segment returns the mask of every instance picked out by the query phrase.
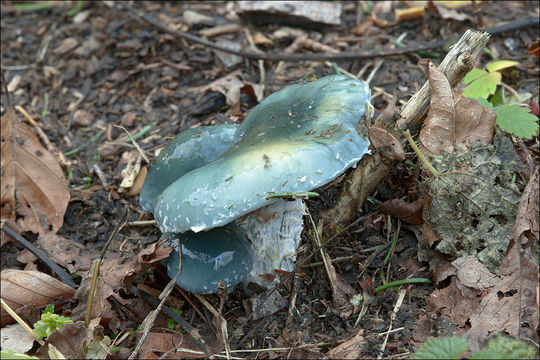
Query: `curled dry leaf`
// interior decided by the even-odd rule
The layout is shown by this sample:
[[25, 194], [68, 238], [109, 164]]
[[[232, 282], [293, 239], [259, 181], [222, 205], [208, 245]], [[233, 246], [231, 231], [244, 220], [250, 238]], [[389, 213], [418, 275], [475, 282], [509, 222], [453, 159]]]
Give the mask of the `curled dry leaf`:
[[401, 161], [405, 159], [405, 154], [403, 148], [401, 144], [391, 133], [386, 130], [382, 128], [376, 127], [371, 127], [369, 131], [368, 137], [373, 147], [378, 148], [384, 148], [384, 152], [383, 155], [387, 158], [391, 160], [397, 161]]
[[239, 102], [241, 93], [245, 93], [259, 103], [263, 97], [263, 88], [262, 86], [245, 80], [240, 70], [237, 70], [221, 78], [216, 80], [204, 87], [203, 91], [207, 92], [212, 91], [216, 91], [225, 95], [227, 105], [233, 106]]
[[328, 358], [353, 359], [357, 359], [361, 358], [363, 353], [367, 351], [369, 346], [368, 342], [364, 336], [364, 329], [359, 329], [356, 335], [330, 350], [327, 354]]
[[[156, 359], [161, 358], [164, 354], [168, 354], [167, 358], [177, 359], [192, 358], [204, 358], [205, 354], [190, 334], [175, 334], [165, 333], [149, 332], [143, 345], [140, 350], [139, 358]], [[139, 336], [137, 340], [139, 340], [141, 334], [139, 332]]]
[[519, 207], [514, 226], [513, 237], [508, 247], [508, 251], [501, 265], [499, 272], [501, 279], [482, 300], [470, 319], [471, 327], [466, 335], [474, 351], [490, 333], [504, 331], [513, 336], [530, 339], [538, 343], [539, 310], [537, 306], [535, 290], [538, 285], [538, 278], [539, 268], [533, 257], [539, 238], [539, 196], [540, 176], [537, 167], [535, 177], [530, 180], [525, 189]]
[[65, 324], [63, 328], [58, 329], [49, 336], [45, 342], [35, 354], [41, 359], [45, 359], [49, 358], [49, 344], [53, 345], [65, 359], [77, 359], [75, 358], [84, 359], [85, 357], [85, 352], [84, 348], [86, 336], [86, 329], [82, 320], [75, 323]]
[[422, 210], [425, 198], [421, 197], [414, 202], [408, 202], [403, 199], [394, 199], [386, 201], [380, 204], [379, 207], [382, 211], [410, 224], [415, 225], [419, 225], [423, 223], [422, 216]]
[[333, 301], [333, 305], [343, 319], [348, 318], [352, 314], [353, 308], [352, 304], [350, 303], [350, 299], [355, 295], [355, 291], [336, 271], [334, 267], [328, 254], [324, 251], [323, 255], [326, 259], [326, 264], [328, 264], [328, 274], [331, 285]]
[[[26, 314], [31, 312], [32, 307], [38, 307], [53, 303], [56, 299], [61, 298], [70, 299], [74, 295], [75, 290], [56, 279], [44, 273], [36, 271], [26, 271], [11, 269], [6, 269], [1, 272], [1, 289], [2, 299], [17, 313], [21, 316], [25, 316]], [[1, 314], [1, 326], [3, 326], [12, 320], [2, 307]]]
[[443, 73], [439, 70], [428, 60], [422, 60], [418, 63], [427, 70], [431, 94], [430, 107], [419, 136], [421, 150], [428, 155], [438, 154], [442, 151], [453, 154], [455, 144], [465, 151], [471, 143], [479, 140], [484, 144], [490, 143], [493, 136], [496, 116], [495, 112], [480, 105], [477, 101], [465, 98], [454, 92]]
[[156, 263], [168, 257], [172, 251], [172, 247], [168, 246], [164, 247], [158, 242], [152, 244], [145, 249], [141, 250], [137, 256], [133, 261], [128, 270], [123, 273], [122, 283], [127, 293], [132, 285], [133, 278], [136, 274], [144, 272], [150, 268]]
[[37, 136], [28, 126], [18, 119], [13, 109], [9, 106], [1, 120], [1, 172], [2, 176], [1, 207], [1, 216], [15, 220], [23, 229], [37, 233], [57, 232], [63, 223], [63, 219], [70, 197], [68, 186], [62, 170], [55, 157], [41, 145]]

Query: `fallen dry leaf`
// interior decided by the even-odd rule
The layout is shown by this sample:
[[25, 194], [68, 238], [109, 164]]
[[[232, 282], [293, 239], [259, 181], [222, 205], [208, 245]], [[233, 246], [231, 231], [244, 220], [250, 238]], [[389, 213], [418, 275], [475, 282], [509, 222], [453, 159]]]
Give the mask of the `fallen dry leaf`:
[[355, 294], [354, 289], [336, 272], [334, 267], [328, 254], [325, 252], [322, 254], [326, 257], [326, 262], [328, 265], [328, 274], [331, 285], [333, 302], [335, 308], [343, 319], [348, 318], [352, 314], [353, 308], [352, 303], [351, 305], [350, 300]]
[[[101, 274], [108, 274], [108, 269], [104, 269], [103, 263], [100, 269], [100, 275], [96, 283], [95, 293], [92, 299], [92, 304], [90, 316], [90, 319], [94, 319], [102, 317], [110, 319], [112, 316], [112, 308], [107, 298], [113, 294], [113, 287], [110, 283], [106, 283]], [[87, 310], [88, 297], [92, 281], [93, 271], [91, 270], [84, 275], [80, 285], [74, 297], [74, 299], [78, 300], [79, 305], [74, 309], [72, 317], [76, 319], [84, 318]], [[118, 280], [117, 283], [112, 285], [120, 286], [120, 282]]]
[[122, 283], [125, 290], [128, 294], [132, 284], [133, 278], [137, 273], [142, 273], [149, 269], [156, 263], [166, 258], [168, 258], [173, 249], [169, 246], [163, 246], [159, 241], [150, 245], [146, 248], [140, 251], [137, 256], [130, 265], [128, 270], [122, 274]]
[[2, 176], [1, 209], [1, 216], [16, 220], [23, 229], [37, 233], [57, 232], [63, 223], [63, 218], [69, 201], [70, 195], [66, 180], [63, 172], [55, 157], [41, 145], [37, 136], [27, 125], [18, 119], [13, 109], [9, 105], [1, 119], [1, 172]]
[[458, 21], [464, 21], [466, 20], [473, 21], [472, 17], [466, 13], [460, 12], [455, 9], [451, 8], [445, 4], [441, 3], [437, 1], [430, 1], [429, 6], [436, 10], [442, 19], [450, 19]]
[[93, 259], [99, 258], [99, 249], [91, 249], [73, 240], [49, 232], [39, 236], [34, 245], [44, 251], [52, 261], [68, 269], [69, 273], [82, 273], [88, 271], [91, 267]]
[[477, 101], [465, 98], [454, 92], [443, 73], [439, 70], [428, 59], [423, 59], [418, 63], [427, 71], [430, 87], [430, 107], [419, 136], [421, 150], [428, 155], [438, 154], [442, 151], [449, 153], [454, 153], [454, 145], [458, 145], [462, 150], [467, 150], [468, 145], [479, 139], [484, 144], [490, 143], [493, 136], [496, 115], [493, 110], [484, 108]]
[[133, 185], [136, 178], [140, 171], [141, 167], [142, 156], [140, 154], [137, 150], [132, 150], [134, 151], [124, 152], [121, 157], [120, 164], [125, 164], [125, 168], [120, 172], [123, 177], [121, 184], [119, 186], [119, 192], [123, 192], [127, 188], [131, 188]]
[[[58, 298], [71, 299], [75, 293], [75, 290], [56, 279], [44, 273], [36, 271], [26, 271], [11, 269], [2, 270], [0, 275], [1, 283], [1, 294], [3, 300], [17, 313], [22, 316], [31, 312], [33, 307], [39, 307], [55, 302]], [[13, 320], [11, 318], [2, 307], [1, 314], [1, 327]]]
[[367, 341], [364, 337], [364, 330], [360, 329], [354, 336], [346, 341], [330, 350], [327, 354], [328, 358], [333, 359], [358, 359], [362, 357], [362, 353], [366, 351], [369, 345]]
[[433, 291], [426, 299], [427, 309], [428, 313], [436, 313], [442, 318], [460, 327], [464, 327], [472, 314], [480, 302], [479, 291], [473, 290], [458, 284], [456, 277], [452, 277], [451, 280], [450, 285], [444, 288]]
[[395, 18], [395, 22], [398, 23], [404, 21], [406, 21], [423, 18], [425, 14], [425, 10], [424, 6], [416, 6], [411, 8], [401, 9], [395, 8], [394, 10]]
[[274, 288], [267, 291], [253, 298], [252, 303], [252, 320], [255, 321], [263, 318], [267, 316], [270, 316], [283, 308], [288, 304], [278, 291]]
[[372, 146], [377, 149], [382, 148], [384, 149], [383, 155], [387, 158], [394, 161], [402, 161], [405, 157], [405, 153], [403, 148], [401, 144], [391, 133], [386, 130], [382, 128], [376, 127], [371, 127], [369, 131], [368, 137]]
[[502, 278], [483, 299], [470, 319], [471, 327], [466, 335], [473, 350], [477, 349], [482, 340], [491, 333], [505, 331], [510, 335], [532, 340], [538, 343], [538, 336], [539, 310], [537, 306], [535, 290], [538, 284], [539, 269], [533, 258], [533, 247], [539, 242], [539, 194], [540, 176], [537, 167], [535, 177], [530, 180], [525, 189], [520, 202], [514, 226], [513, 237], [508, 247], [508, 251], [498, 271]]
[[131, 187], [128, 193], [131, 196], [139, 195], [145, 180], [147, 173], [147, 166], [143, 166], [140, 170], [135, 178]]
[[263, 88], [259, 85], [245, 80], [240, 70], [237, 70], [225, 76], [214, 81], [205, 87], [203, 88], [203, 92], [216, 91], [225, 95], [227, 105], [233, 106], [239, 102], [241, 93], [245, 93], [255, 101], [260, 102], [263, 97]]
[[83, 321], [78, 321], [77, 323], [65, 324], [63, 328], [57, 330], [50, 335], [42, 346], [38, 350], [35, 355], [41, 359], [49, 359], [49, 344], [53, 345], [66, 359], [84, 359], [85, 357], [84, 344], [86, 336], [86, 329]]
[[413, 202], [408, 202], [403, 199], [394, 199], [388, 200], [380, 204], [379, 207], [380, 210], [410, 224], [419, 225], [423, 223], [422, 216], [422, 210], [425, 198], [421, 197]]
[[[146, 359], [161, 359], [163, 355], [168, 354], [163, 358], [170, 359], [201, 358], [205, 357], [203, 350], [198, 345], [196, 341], [188, 334], [175, 334], [165, 333], [149, 332], [145, 341], [140, 350], [139, 357]], [[139, 333], [138, 339], [141, 334]]]
[[492, 274], [475, 256], [470, 255], [461, 257], [453, 261], [452, 264], [456, 269], [456, 273], [460, 283], [472, 289], [483, 290], [493, 287], [498, 281], [498, 277]]

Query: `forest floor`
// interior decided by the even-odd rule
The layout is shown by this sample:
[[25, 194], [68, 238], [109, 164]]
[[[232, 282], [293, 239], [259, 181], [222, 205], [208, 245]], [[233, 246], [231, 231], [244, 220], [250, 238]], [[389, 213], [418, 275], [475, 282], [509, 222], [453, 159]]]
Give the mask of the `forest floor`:
[[[380, 58], [376, 53], [401, 47], [405, 49], [443, 39], [457, 39], [468, 29], [487, 29], [540, 16], [538, 2], [478, 2], [476, 11], [471, 4], [455, 9], [429, 5], [410, 12], [410, 19], [396, 18], [398, 11], [412, 8], [411, 2], [344, 2], [337, 26], [267, 14], [241, 15], [236, 2], [134, 2], [132, 6], [167, 27], [244, 50], [280, 54], [297, 53], [370, 52], [374, 55], [355, 60], [317, 61], [260, 61], [216, 51], [200, 43], [165, 32], [113, 2], [83, 2], [83, 8], [69, 13], [78, 2], [57, 2], [41, 9], [17, 8], [20, 2], [10, 1], [1, 3], [1, 63], [12, 105], [22, 107], [36, 122], [32, 125], [18, 109], [15, 116], [39, 135], [39, 139], [58, 162], [67, 181], [63, 221], [45, 213], [46, 220], [22, 211], [20, 203], [10, 209], [6, 187], [2, 186], [2, 222], [42, 250], [48, 258], [65, 268], [79, 286], [75, 294], [68, 290], [60, 302], [54, 293], [41, 302], [30, 295], [23, 303], [11, 302], [31, 325], [38, 320], [43, 306], [54, 302], [56, 313], [72, 317], [74, 331], [47, 340], [68, 356], [79, 357], [84, 350], [68, 342], [72, 337], [94, 331], [92, 338], [112, 350], [107, 358], [127, 358], [141, 338], [141, 323], [156, 306], [149, 298], [156, 299], [170, 279], [161, 260], [168, 255], [155, 245], [161, 235], [151, 216], [140, 209], [138, 195], [146, 171], [161, 149], [182, 130], [198, 126], [241, 122], [259, 101], [266, 96], [313, 73], [318, 78], [344, 71], [370, 83], [375, 118], [396, 112], [428, 79], [416, 62], [427, 56], [437, 66], [448, 52], [448, 46]], [[323, 226], [322, 239], [332, 239], [323, 249], [334, 265], [327, 271], [315, 243], [313, 227], [307, 216], [295, 273], [283, 274], [275, 290], [235, 288], [230, 294], [195, 296], [175, 288], [164, 305], [175, 309], [189, 326], [172, 322], [169, 315], [159, 313], [138, 355], [145, 358], [205, 357], [200, 341], [205, 340], [210, 353], [242, 358], [358, 358], [410, 358], [429, 337], [464, 334], [475, 349], [490, 334], [502, 332], [538, 345], [538, 309], [537, 264], [520, 259], [520, 276], [496, 269], [489, 272], [476, 258], [479, 248], [443, 254], [427, 239], [420, 206], [406, 211], [407, 219], [378, 206], [390, 200], [405, 199], [407, 203], [426, 204], [423, 193], [429, 192], [415, 153], [407, 145], [403, 162], [397, 163], [359, 210], [355, 221], [332, 228]], [[481, 68], [495, 59], [517, 61], [516, 65], [501, 72], [508, 94], [518, 93], [524, 106], [538, 109], [539, 79], [538, 47], [539, 31], [536, 25], [493, 34], [474, 66]], [[23, 246], [2, 232], [2, 299], [21, 291], [3, 286], [20, 275], [7, 274], [7, 268], [55, 274]], [[516, 163], [515, 187], [521, 197], [535, 190], [526, 189], [528, 182], [538, 181], [539, 147], [538, 134], [531, 139], [506, 136], [522, 163]], [[316, 223], [339, 195], [346, 175], [318, 191], [322, 197], [306, 201]], [[84, 322], [89, 272], [110, 238], [101, 267], [102, 281], [95, 296], [90, 325]], [[532, 224], [526, 238], [538, 241], [538, 211], [517, 210], [517, 201], [514, 210]], [[374, 293], [378, 285], [409, 278], [432, 279], [432, 284], [409, 284]], [[355, 306], [347, 305], [351, 294], [340, 292], [335, 286], [343, 280], [354, 294], [364, 294], [364, 301]], [[505, 279], [528, 281], [528, 293], [515, 300], [523, 290], [502, 286]], [[495, 306], [503, 323], [486, 320], [479, 308]], [[519, 240], [518, 222], [511, 219], [509, 250]], [[20, 177], [15, 179], [16, 195], [34, 185]], [[2, 124], [2, 183], [7, 158]], [[46, 354], [37, 342], [28, 354]], [[26, 200], [30, 204], [44, 202], [42, 194]], [[2, 327], [9, 322], [7, 314], [2, 313]], [[503, 269], [511, 260], [504, 251]], [[62, 208], [62, 204], [52, 204], [53, 212]], [[49, 290], [36, 288], [31, 291], [43, 294]], [[22, 168], [33, 166], [19, 159]], [[466, 276], [477, 276], [471, 285]], [[3, 96], [2, 112], [7, 106]]]

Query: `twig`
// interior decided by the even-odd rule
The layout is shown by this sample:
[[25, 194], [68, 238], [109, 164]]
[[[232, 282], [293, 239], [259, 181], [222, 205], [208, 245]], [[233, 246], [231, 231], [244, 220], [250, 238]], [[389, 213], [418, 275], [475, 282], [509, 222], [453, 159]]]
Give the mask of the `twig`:
[[[127, 359], [136, 359], [139, 352], [147, 337], [149, 332], [153, 325], [165, 302], [172, 291], [177, 281], [180, 276], [182, 268], [182, 255], [180, 250], [179, 255], [179, 259], [178, 270], [177, 274], [173, 277], [159, 296], [160, 302], [156, 309], [150, 312], [144, 320], [142, 324], [142, 332], [141, 337], [134, 350]], [[178, 248], [181, 249], [180, 238], [179, 239], [179, 244]]]
[[85, 327], [89, 328], [88, 327], [91, 319], [90, 319], [92, 307], [92, 301], [95, 295], [96, 290], [97, 286], [97, 282], [99, 277], [99, 271], [101, 262], [100, 259], [96, 259], [93, 264], [92, 279], [87, 300], [87, 303], [85, 317]]
[[389, 327], [382, 345], [381, 346], [380, 352], [378, 356], [377, 355], [377, 359], [382, 359], [389, 335], [392, 329], [392, 323], [395, 319], [400, 308], [402, 304], [406, 293], [406, 289], [402, 289], [399, 293], [398, 298], [395, 305], [390, 318], [390, 322]]
[[63, 165], [67, 167], [72, 163], [65, 158], [64, 154], [57, 150], [55, 146], [51, 143], [48, 137], [38, 124], [26, 111], [26, 110], [19, 105], [15, 106], [15, 110], [16, 109], [23, 114], [23, 115], [37, 131], [41, 139], [46, 146], [49, 151], [55, 154]]
[[[401, 55], [423, 50], [427, 50], [442, 47], [451, 39], [446, 39], [425, 44], [396, 49], [384, 50], [376, 52], [369, 51], [357, 52], [349, 52], [327, 53], [305, 54], [263, 53], [258, 53], [253, 51], [233, 50], [225, 46], [221, 46], [217, 44], [188, 33], [171, 29], [157, 21], [143, 12], [136, 9], [125, 2], [107, 1], [103, 3], [109, 7], [116, 6], [124, 9], [135, 15], [140, 19], [148, 23], [162, 31], [181, 38], [218, 50], [252, 59], [261, 59], [271, 61], [290, 61], [294, 62], [298, 61], [349, 60], [353, 60]], [[539, 22], [538, 18], [533, 17], [521, 21], [508, 23], [501, 26], [490, 29], [486, 32], [493, 34], [505, 31], [510, 31], [520, 29], [526, 27], [536, 26]]]
[[366, 83], [370, 84], [371, 81], [383, 63], [384, 61], [384, 59], [381, 59], [372, 70], [371, 72], [365, 81]]
[[44, 253], [13, 230], [4, 223], [2, 225], [2, 229], [5, 233], [11, 237], [16, 240], [24, 246], [47, 265], [59, 278], [62, 282], [71, 287], [76, 289], [78, 286], [72, 279], [67, 272], [58, 265], [50, 260]]
[[156, 220], [137, 220], [139, 221], [135, 221], [129, 222], [126, 224], [129, 226], [141, 226], [154, 225], [156, 224]]
[[[25, 331], [34, 337], [35, 337], [33, 331], [27, 323], [21, 318], [18, 315], [6, 302], [2, 299], [0, 299], [1, 305], [1, 306], [18, 324], [22, 326]], [[44, 345], [44, 341], [42, 340], [38, 340], [36, 339], [40, 345]]]
[[471, 3], [472, 3], [473, 11], [476, 17], [477, 21], [477, 30], [484, 30], [485, 25], [484, 24], [483, 17], [480, 10], [479, 5], [476, 0], [472, 0]]
[[104, 258], [106, 252], [115, 235], [125, 226], [129, 208], [127, 205], [124, 207], [124, 211], [121, 217], [117, 223], [113, 231], [109, 237], [107, 242], [103, 248], [99, 258], [100, 262], [102, 262]]
[[230, 347], [228, 341], [227, 322], [223, 316], [201, 295], [197, 294], [194, 294], [197, 298], [218, 320], [220, 324], [220, 328], [226, 353], [227, 359], [231, 359], [231, 352]]
[[[265, 75], [265, 71], [264, 62], [262, 59], [259, 59], [258, 62], [260, 78], [259, 83], [262, 87], [264, 92]], [[257, 52], [261, 52], [261, 50], [257, 48], [257, 47], [254, 42], [253, 38], [250, 31], [248, 27], [247, 26], [244, 30], [247, 39], [250, 46], [252, 50]]]
[[[135, 147], [146, 162], [148, 165], [150, 162], [150, 161], [143, 151], [132, 136], [129, 131], [122, 126], [118, 125], [114, 125], [115, 127], [123, 129], [127, 134]], [[144, 135], [146, 132], [143, 134], [140, 133], [142, 133], [142, 131], [137, 134], [140, 134], [140, 136]], [[148, 132], [150, 129], [152, 128], [148, 128]]]
[[[189, 323], [182, 318], [175, 312], [163, 304], [162, 312], [181, 326], [183, 330], [193, 337], [198, 344], [203, 350], [206, 357], [211, 359], [212, 355], [205, 340], [201, 336], [196, 329], [192, 327]], [[132, 287], [130, 292], [136, 296], [142, 297], [146, 301], [150, 303], [150, 305], [157, 307], [159, 303], [155, 298], [146, 293], [142, 290], [138, 288]]]
[[[334, 235], [327, 240], [321, 244], [321, 246], [316, 248], [312, 250], [312, 253], [308, 256], [304, 260], [298, 267], [312, 267], [309, 265], [303, 265], [308, 261], [315, 255], [316, 251], [325, 246], [329, 243], [335, 239], [344, 232], [348, 230], [350, 228], [356, 225], [360, 222], [369, 218], [378, 213], [379, 213], [379, 211], [375, 211], [375, 212], [368, 214], [364, 216], [360, 217], [356, 220], [342, 229]], [[323, 264], [321, 263], [317, 263], [317, 266]]]
[[260, 352], [281, 351], [290, 351], [296, 349], [304, 348], [317, 347], [330, 345], [334, 345], [336, 343], [332, 342], [320, 342], [322, 343], [310, 344], [305, 344], [292, 347], [285, 347], [265, 348], [255, 349], [233, 350], [229, 351], [232, 353], [241, 353], [246, 352], [244, 353]]
[[105, 176], [103, 172], [95, 162], [93, 165], [93, 168], [97, 175], [104, 188], [104, 189], [108, 191], [108, 184], [106, 180]]

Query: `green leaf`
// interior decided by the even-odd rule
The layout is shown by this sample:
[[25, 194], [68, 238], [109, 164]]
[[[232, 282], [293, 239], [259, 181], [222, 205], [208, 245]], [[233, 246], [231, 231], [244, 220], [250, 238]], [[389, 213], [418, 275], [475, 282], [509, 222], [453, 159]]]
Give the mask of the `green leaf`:
[[21, 353], [16, 353], [14, 350], [10, 349], [5, 349], [5, 351], [1, 351], [0, 354], [0, 359], [2, 360], [6, 359], [13, 360], [38, 360], [38, 358]]
[[491, 104], [493, 104], [493, 106], [497, 106], [501, 105], [505, 103], [505, 92], [504, 87], [500, 87], [490, 99]]
[[495, 109], [496, 116], [496, 122], [501, 128], [515, 136], [528, 139], [532, 138], [536, 133], [539, 127], [538, 121], [538, 117], [528, 112], [528, 109], [517, 105], [501, 105]]
[[[64, 324], [68, 323], [72, 323], [72, 320], [68, 317], [61, 316], [53, 313], [48, 312], [44, 312], [41, 316], [41, 320], [40, 320], [34, 324], [34, 335], [37, 340], [40, 340], [48, 336], [54, 332], [58, 328], [63, 328]], [[47, 307], [45, 311], [51, 310]]]
[[506, 68], [515, 66], [515, 65], [519, 64], [519, 63], [515, 61], [505, 60], [498, 60], [491, 63], [487, 64], [485, 68], [490, 72], [494, 72], [499, 71]]
[[18, 3], [13, 5], [17, 10], [22, 11], [34, 11], [47, 9], [54, 5], [54, 1], [44, 1], [42, 2]]
[[487, 73], [483, 76], [475, 78], [463, 91], [462, 95], [468, 98], [474, 99], [479, 97], [487, 99], [491, 95], [495, 93], [496, 88], [501, 82], [501, 74], [497, 72]]
[[474, 68], [466, 74], [463, 80], [466, 84], [468, 84], [481, 77], [487, 75], [487, 72], [484, 70], [476, 68]]
[[473, 99], [476, 100], [479, 104], [488, 109], [493, 109], [493, 105], [487, 100], [483, 98], [477, 98]]
[[432, 338], [428, 339], [414, 355], [413, 359], [458, 359], [462, 353], [468, 350], [468, 345], [466, 340], [460, 337], [452, 336], [453, 337]]
[[500, 335], [490, 339], [485, 349], [474, 352], [470, 355], [470, 359], [535, 359], [535, 348], [521, 341]]

